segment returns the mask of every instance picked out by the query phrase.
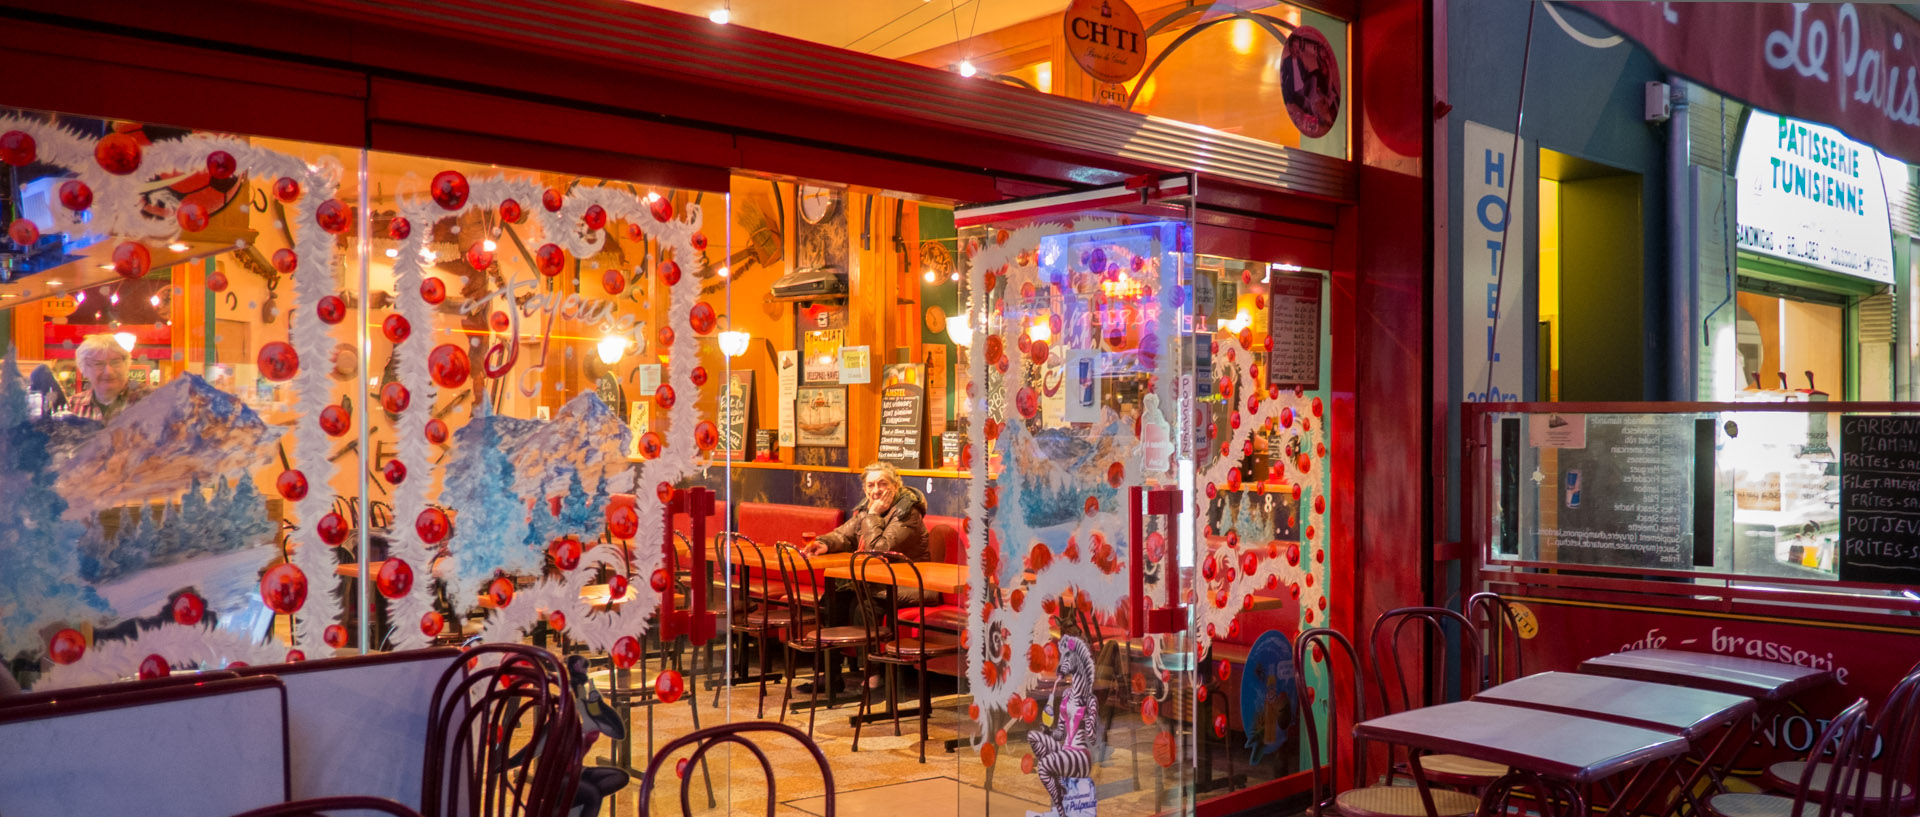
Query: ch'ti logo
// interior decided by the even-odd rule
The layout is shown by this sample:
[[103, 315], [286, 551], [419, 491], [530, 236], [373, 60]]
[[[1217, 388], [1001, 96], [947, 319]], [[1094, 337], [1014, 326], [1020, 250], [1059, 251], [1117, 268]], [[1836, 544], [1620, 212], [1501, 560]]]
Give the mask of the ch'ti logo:
[[1073, 58], [1087, 74], [1103, 82], [1118, 83], [1133, 79], [1145, 65], [1146, 51], [1144, 28], [1136, 12], [1123, 0], [1074, 0], [1063, 15], [1066, 38]]

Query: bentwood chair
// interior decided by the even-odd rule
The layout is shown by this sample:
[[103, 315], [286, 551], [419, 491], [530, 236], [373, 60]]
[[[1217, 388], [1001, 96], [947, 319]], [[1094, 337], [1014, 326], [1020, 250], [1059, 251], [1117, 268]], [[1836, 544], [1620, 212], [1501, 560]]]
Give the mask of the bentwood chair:
[[[1920, 663], [1916, 663], [1887, 695], [1879, 713], [1868, 727], [1867, 743], [1878, 746], [1878, 752], [1868, 751], [1869, 756], [1859, 773], [1861, 789], [1858, 799], [1868, 815], [1911, 815], [1916, 811], [1916, 790], [1920, 775]], [[1809, 799], [1823, 801], [1830, 795], [1834, 764], [1810, 759], [1775, 763], [1767, 769], [1764, 779], [1769, 788], [1791, 795], [1806, 793]], [[1806, 789], [1801, 782], [1803, 778], [1811, 780], [1812, 789]]]
[[327, 813], [357, 813], [376, 812], [394, 817], [421, 817], [419, 813], [402, 804], [386, 798], [363, 796], [336, 796], [301, 800], [271, 805], [243, 812], [232, 817], [315, 817]]
[[[1454, 610], [1438, 607], [1407, 607], [1387, 611], [1378, 618], [1371, 629], [1368, 644], [1375, 685], [1386, 714], [1400, 713], [1429, 703], [1423, 697], [1429, 675], [1441, 683], [1435, 693], [1444, 693], [1445, 673], [1428, 673], [1429, 667], [1445, 662], [1450, 629], [1458, 633], [1462, 666], [1460, 695], [1464, 698], [1480, 691], [1481, 642], [1470, 619]], [[1444, 784], [1481, 789], [1510, 772], [1508, 766], [1451, 754], [1423, 754], [1415, 759], [1428, 780]], [[1439, 653], [1439, 661], [1423, 660], [1429, 645]], [[1392, 769], [1387, 780], [1392, 783]]]
[[1479, 688], [1483, 689], [1526, 676], [1521, 647], [1523, 639], [1518, 611], [1512, 602], [1495, 593], [1481, 592], [1468, 597], [1465, 614], [1473, 622], [1482, 642], [1483, 652], [1481, 665], [1482, 677]]
[[[810, 694], [808, 736], [812, 735], [817, 717], [821, 688], [829, 686], [827, 657], [836, 650], [851, 649], [864, 652], [868, 644], [868, 634], [865, 626], [855, 623], [828, 622], [820, 607], [834, 592], [823, 586], [817, 593], [807, 594], [796, 592], [790, 595], [795, 624], [783, 641], [786, 651], [786, 683], [780, 708], [783, 719], [792, 694], [795, 675], [793, 671], [795, 654], [807, 654], [813, 656], [812, 690]], [[787, 587], [795, 588], [812, 583], [817, 575], [808, 556], [798, 548], [783, 544], [778, 547], [781, 577]], [[828, 690], [828, 705], [833, 705], [837, 700], [834, 691]]]
[[[1308, 813], [1314, 817], [1427, 817], [1468, 817], [1480, 807], [1481, 798], [1469, 793], [1429, 787], [1423, 775], [1414, 775], [1415, 787], [1373, 783], [1366, 770], [1369, 754], [1365, 740], [1352, 736], [1354, 725], [1367, 719], [1363, 662], [1348, 637], [1330, 628], [1314, 628], [1301, 633], [1294, 643], [1293, 664], [1296, 688], [1305, 704], [1295, 709], [1295, 728], [1304, 734], [1311, 761], [1310, 770], [1313, 800]], [[1330, 749], [1326, 757], [1321, 756], [1318, 714], [1325, 713]], [[1316, 696], [1311, 685], [1314, 670], [1324, 670], [1326, 694]], [[1349, 778], [1343, 781], [1340, 766], [1342, 756], [1349, 759]], [[1342, 735], [1353, 741], [1345, 752], [1337, 744]], [[1344, 661], [1347, 668], [1343, 677], [1338, 665]]]
[[[1867, 727], [1866, 700], [1862, 698], [1846, 708], [1830, 722], [1814, 746], [1795, 783], [1795, 793], [1791, 796], [1749, 793], [1719, 793], [1706, 800], [1706, 811], [1714, 817], [1850, 817], [1870, 813], [1867, 801], [1867, 760], [1873, 751], [1875, 742]], [[1813, 811], [1807, 810], [1810, 803], [1816, 807]]]
[[[785, 724], [764, 720], [721, 724], [696, 731], [670, 741], [654, 754], [640, 781], [638, 817], [652, 817], [652, 801], [655, 786], [661, 779], [668, 763], [677, 752], [692, 749], [678, 765], [689, 767], [703, 761], [709, 751], [720, 745], [738, 746], [758, 760], [766, 786], [767, 813], [771, 816], [778, 801], [778, 782], [768, 752], [745, 735], [752, 733], [773, 733], [790, 737], [811, 755], [819, 771], [819, 778], [824, 787], [824, 798], [820, 813], [822, 817], [836, 817], [836, 787], [831, 767], [826, 757], [810, 737]], [[683, 775], [680, 784], [679, 798], [683, 817], [692, 817], [694, 810], [690, 802], [689, 780]]]
[[[876, 664], [886, 668], [887, 707], [893, 718], [895, 734], [899, 736], [898, 699], [899, 668], [908, 667], [916, 669], [920, 738], [919, 744], [920, 762], [925, 763], [932, 702], [929, 687], [929, 659], [960, 654], [961, 648], [958, 635], [933, 631], [924, 626], [904, 627], [900, 615], [903, 608], [919, 609], [923, 620], [928, 596], [919, 566], [903, 555], [890, 552], [860, 552], [853, 563], [855, 577], [866, 577], [870, 568], [881, 574], [890, 571], [894, 579], [891, 586], [856, 578], [855, 584], [862, 608], [866, 611], [865, 624], [868, 648], [863, 660], [863, 682]], [[852, 749], [858, 751], [863, 719], [871, 710], [872, 688], [862, 683], [862, 699]], [[916, 596], [910, 602], [902, 600], [910, 591]]]
[[[745, 536], [737, 535], [732, 560], [734, 576], [734, 598], [748, 601], [735, 607], [729, 626], [734, 635], [755, 640], [758, 646], [759, 670], [757, 678], [735, 677], [736, 682], [759, 682], [757, 717], [764, 718], [764, 706], [767, 695], [766, 685], [771, 673], [771, 657], [778, 642], [775, 636], [785, 636], [795, 628], [796, 623], [811, 623], [812, 619], [803, 614], [794, 599], [794, 590], [781, 571], [777, 552], [771, 565], [768, 561], [766, 549], [758, 546]], [[739, 662], [743, 672], [747, 664]]]
[[558, 817], [567, 813], [579, 783], [582, 761], [582, 729], [567, 671], [551, 653], [524, 644], [501, 643], [476, 646], [458, 655], [442, 675], [431, 698], [422, 785], [422, 813], [428, 817]]

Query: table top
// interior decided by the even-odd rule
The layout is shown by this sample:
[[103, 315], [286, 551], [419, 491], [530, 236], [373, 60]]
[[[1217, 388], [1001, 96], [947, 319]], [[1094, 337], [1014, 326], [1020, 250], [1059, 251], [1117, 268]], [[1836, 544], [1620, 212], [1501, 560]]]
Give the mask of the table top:
[[[918, 568], [924, 589], [928, 591], [955, 594], [966, 581], [965, 566], [939, 562], [915, 562], [914, 566]], [[890, 565], [877, 560], [867, 563], [864, 581], [896, 585], [913, 583], [913, 571], [903, 566]], [[855, 570], [849, 559], [848, 563], [826, 569], [823, 575], [829, 578], [853, 579]]]
[[1770, 702], [1782, 700], [1833, 680], [1831, 671], [1795, 665], [1713, 653], [1658, 649], [1643, 649], [1604, 655], [1582, 662], [1579, 669], [1583, 673], [1654, 682], [1754, 697]]
[[1438, 752], [1461, 755], [1580, 784], [1590, 783], [1651, 762], [1685, 753], [1690, 743], [1678, 735], [1550, 711], [1472, 701], [1465, 701], [1426, 707], [1364, 721], [1353, 728], [1356, 736]]
[[1751, 714], [1758, 706], [1751, 697], [1707, 690], [1606, 676], [1559, 672], [1544, 672], [1495, 686], [1474, 696], [1475, 701], [1553, 711], [1680, 735], [1692, 741]]

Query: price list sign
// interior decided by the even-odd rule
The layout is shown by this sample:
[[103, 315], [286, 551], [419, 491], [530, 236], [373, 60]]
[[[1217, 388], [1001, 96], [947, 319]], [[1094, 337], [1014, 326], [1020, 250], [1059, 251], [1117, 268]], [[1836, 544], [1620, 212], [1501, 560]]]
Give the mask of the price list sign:
[[1276, 386], [1315, 389], [1319, 387], [1322, 278], [1315, 274], [1274, 272], [1270, 280], [1268, 333], [1272, 343], [1268, 368], [1268, 382]]
[[1848, 415], [1841, 418], [1841, 456], [1840, 479], [1841, 530], [1838, 574], [1841, 580], [1893, 584], [1920, 584], [1920, 417], [1864, 416]]
[[924, 460], [923, 440], [925, 416], [924, 367], [918, 364], [894, 364], [886, 367], [881, 395], [878, 459], [902, 468], [921, 468]]

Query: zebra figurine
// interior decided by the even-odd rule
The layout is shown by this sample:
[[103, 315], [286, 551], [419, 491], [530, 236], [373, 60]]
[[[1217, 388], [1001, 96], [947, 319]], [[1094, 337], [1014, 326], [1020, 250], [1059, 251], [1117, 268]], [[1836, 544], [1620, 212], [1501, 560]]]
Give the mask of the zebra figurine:
[[[1085, 642], [1077, 636], [1067, 635], [1059, 640], [1060, 661], [1057, 676], [1067, 681], [1064, 698], [1060, 700], [1051, 726], [1027, 732], [1027, 737], [1034, 757], [1036, 773], [1050, 798], [1056, 817], [1069, 817], [1065, 804], [1066, 789], [1072, 779], [1090, 777], [1097, 705], [1094, 692], [1095, 672], [1091, 653]], [[1054, 694], [1059, 694], [1060, 687], [1056, 685]]]

